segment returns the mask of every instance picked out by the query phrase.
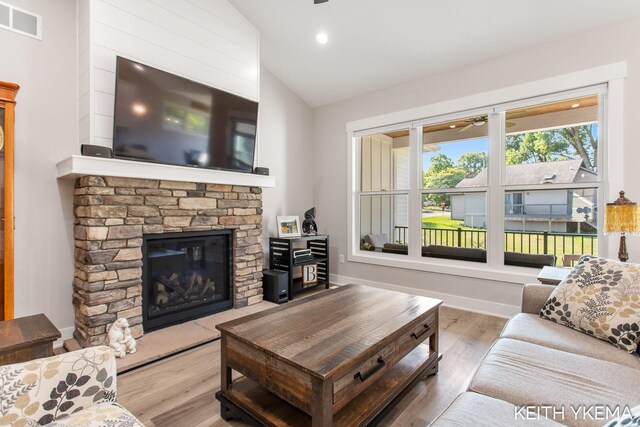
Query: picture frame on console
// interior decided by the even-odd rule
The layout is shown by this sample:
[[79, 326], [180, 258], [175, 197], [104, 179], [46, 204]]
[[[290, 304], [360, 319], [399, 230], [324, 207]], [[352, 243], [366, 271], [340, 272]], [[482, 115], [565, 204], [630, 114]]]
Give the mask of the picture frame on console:
[[298, 216], [277, 216], [278, 236], [279, 238], [288, 237], [300, 237], [301, 235], [300, 221]]

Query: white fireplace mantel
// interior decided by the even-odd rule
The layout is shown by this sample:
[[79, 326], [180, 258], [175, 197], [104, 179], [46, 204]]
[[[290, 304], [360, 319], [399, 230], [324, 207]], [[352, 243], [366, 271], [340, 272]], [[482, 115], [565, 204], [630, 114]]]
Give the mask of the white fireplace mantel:
[[57, 163], [57, 179], [73, 179], [83, 176], [105, 176], [176, 181], [232, 185], [262, 187], [267, 188], [276, 186], [275, 177], [246, 173], [172, 165], [108, 158], [92, 157], [78, 155], [74, 155]]

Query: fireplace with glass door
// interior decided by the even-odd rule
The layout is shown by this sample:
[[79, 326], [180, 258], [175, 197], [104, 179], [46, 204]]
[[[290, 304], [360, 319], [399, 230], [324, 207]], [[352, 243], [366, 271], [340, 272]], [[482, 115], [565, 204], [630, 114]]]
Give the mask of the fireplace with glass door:
[[233, 254], [233, 230], [154, 234], [145, 235], [143, 239], [143, 326], [146, 333], [168, 326], [226, 310], [232, 307]]

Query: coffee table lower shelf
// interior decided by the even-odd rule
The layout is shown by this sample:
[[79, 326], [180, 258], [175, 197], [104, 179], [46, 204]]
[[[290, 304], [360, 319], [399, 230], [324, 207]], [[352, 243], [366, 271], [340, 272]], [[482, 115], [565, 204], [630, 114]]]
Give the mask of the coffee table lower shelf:
[[[437, 373], [438, 363], [442, 356], [430, 350], [426, 343], [417, 347], [391, 368], [381, 377], [334, 415], [333, 426], [363, 426], [369, 424], [389, 405], [398, 398], [424, 374], [431, 375]], [[295, 427], [311, 426], [311, 417], [305, 413], [246, 377], [242, 377], [233, 381], [230, 389], [224, 393], [220, 391], [216, 393], [216, 397], [221, 403], [221, 414], [224, 419], [239, 418], [252, 425], [261, 426]]]

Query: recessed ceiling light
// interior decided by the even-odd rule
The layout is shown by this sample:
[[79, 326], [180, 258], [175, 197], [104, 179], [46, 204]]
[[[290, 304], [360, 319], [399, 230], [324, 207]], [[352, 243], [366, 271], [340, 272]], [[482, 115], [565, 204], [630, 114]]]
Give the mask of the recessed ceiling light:
[[456, 126], [457, 125], [453, 124], [448, 127], [452, 129], [456, 128]]
[[328, 40], [328, 36], [327, 34], [323, 32], [319, 32], [316, 36], [316, 41], [320, 44], [327, 44]]
[[571, 105], [571, 108], [576, 108], [580, 107], [580, 103], [575, 103]]

